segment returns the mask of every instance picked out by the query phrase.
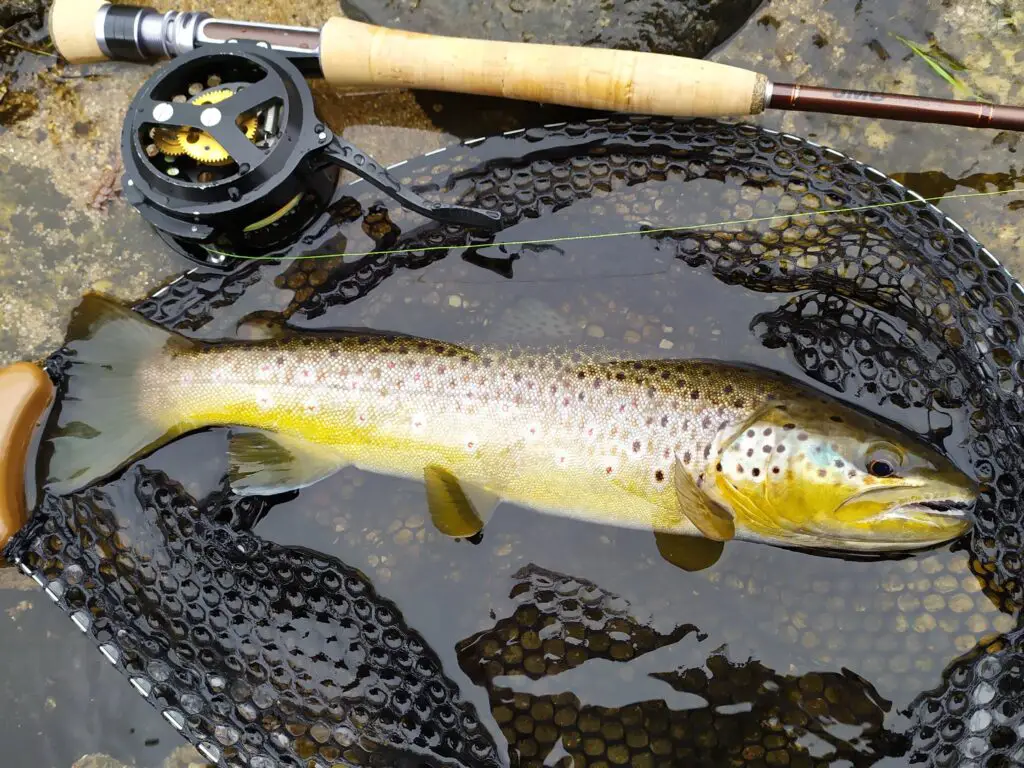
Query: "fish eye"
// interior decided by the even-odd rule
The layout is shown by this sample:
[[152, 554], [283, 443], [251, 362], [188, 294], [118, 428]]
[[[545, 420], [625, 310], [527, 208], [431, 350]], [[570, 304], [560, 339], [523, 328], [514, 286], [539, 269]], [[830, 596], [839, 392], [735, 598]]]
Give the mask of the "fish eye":
[[866, 466], [869, 474], [875, 477], [884, 478], [894, 475], [902, 462], [899, 456], [890, 450], [880, 449], [871, 452], [867, 458]]
[[882, 478], [891, 476], [895, 471], [894, 467], [887, 461], [883, 459], [876, 459], [868, 462], [868, 470], [871, 475]]

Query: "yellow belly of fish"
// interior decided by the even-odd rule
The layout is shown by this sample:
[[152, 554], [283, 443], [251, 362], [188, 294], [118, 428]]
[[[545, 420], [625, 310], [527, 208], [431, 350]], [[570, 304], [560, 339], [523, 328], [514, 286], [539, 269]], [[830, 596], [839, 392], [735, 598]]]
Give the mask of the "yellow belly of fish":
[[215, 390], [201, 388], [188, 398], [188, 421], [195, 425], [237, 425], [283, 434], [337, 450], [352, 466], [376, 473], [422, 481], [426, 466], [442, 467], [461, 481], [487, 489], [504, 501], [545, 513], [623, 527], [699, 536], [697, 529], [679, 513], [670, 481], [655, 489], [648, 480], [657, 471], [648, 460], [626, 456], [617, 441], [587, 440], [577, 411], [568, 418], [536, 403], [497, 414], [485, 405], [460, 413], [449, 403], [435, 403], [429, 408], [417, 408], [423, 399], [393, 400], [385, 405], [369, 397], [313, 388], [235, 384]]

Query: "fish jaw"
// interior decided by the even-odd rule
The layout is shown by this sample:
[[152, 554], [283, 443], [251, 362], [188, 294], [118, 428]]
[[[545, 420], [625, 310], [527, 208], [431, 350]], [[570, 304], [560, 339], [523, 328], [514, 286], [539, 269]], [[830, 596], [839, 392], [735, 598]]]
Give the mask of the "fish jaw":
[[971, 527], [970, 513], [977, 496], [973, 485], [936, 481], [927, 488], [916, 484], [868, 490], [850, 499], [838, 508], [832, 518], [841, 524], [843, 533], [837, 534], [844, 548], [862, 551], [887, 551], [934, 546], [960, 537]]

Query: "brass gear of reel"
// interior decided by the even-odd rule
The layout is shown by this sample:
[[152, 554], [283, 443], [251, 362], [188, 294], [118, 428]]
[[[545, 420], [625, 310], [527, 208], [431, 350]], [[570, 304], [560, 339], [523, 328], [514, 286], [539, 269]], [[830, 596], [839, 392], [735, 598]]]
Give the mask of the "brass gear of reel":
[[[222, 166], [231, 163], [231, 157], [221, 144], [206, 132], [193, 128], [182, 128], [177, 131], [175, 138], [182, 151], [196, 161], [208, 166]], [[206, 92], [192, 99], [191, 103], [196, 106], [217, 104], [232, 96], [234, 92], [227, 88]], [[241, 126], [247, 138], [251, 140], [255, 135], [258, 123], [256, 117], [252, 116], [243, 121]]]
[[161, 153], [167, 156], [173, 157], [182, 155], [185, 151], [178, 138], [177, 131], [171, 129], [159, 127], [153, 127], [150, 132], [150, 138]]

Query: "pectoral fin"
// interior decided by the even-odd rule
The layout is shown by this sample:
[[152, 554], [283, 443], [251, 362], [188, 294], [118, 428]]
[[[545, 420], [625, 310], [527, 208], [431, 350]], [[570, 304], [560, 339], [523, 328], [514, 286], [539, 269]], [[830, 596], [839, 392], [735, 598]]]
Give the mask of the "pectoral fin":
[[707, 538], [721, 543], [735, 537], [735, 526], [733, 516], [726, 510], [711, 500], [700, 488], [685, 468], [677, 456], [673, 470], [673, 481], [680, 512]]
[[655, 539], [658, 550], [663, 559], [680, 569], [690, 572], [700, 571], [713, 565], [718, 561], [724, 549], [724, 542], [663, 532], [655, 532]]
[[478, 534], [500, 500], [498, 496], [489, 490], [473, 484], [461, 482], [450, 471], [435, 465], [431, 465], [424, 468], [428, 506], [435, 527], [443, 534], [453, 537], [468, 538]]
[[232, 490], [239, 495], [272, 495], [306, 487], [333, 474], [349, 463], [347, 459], [332, 449], [294, 437], [257, 431], [232, 432], [229, 442], [229, 479]]

